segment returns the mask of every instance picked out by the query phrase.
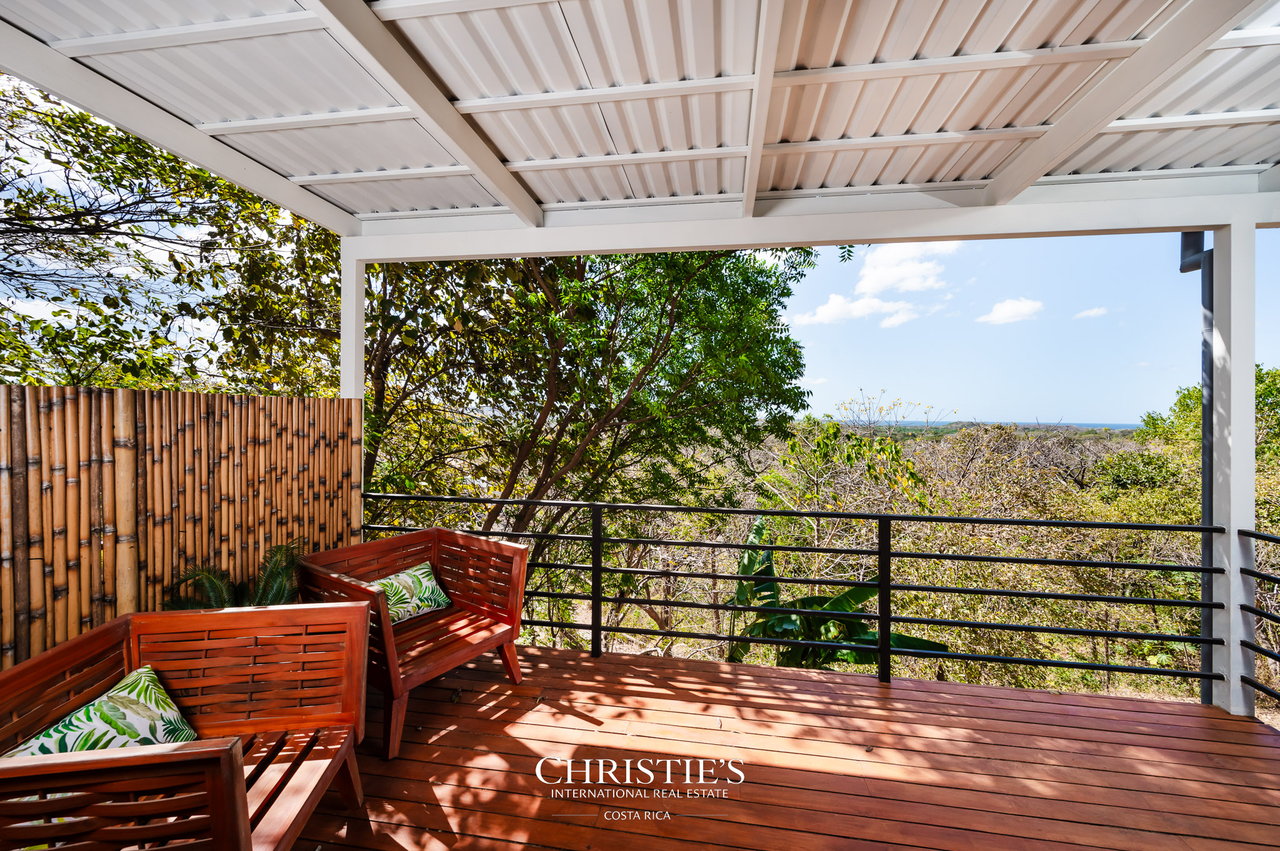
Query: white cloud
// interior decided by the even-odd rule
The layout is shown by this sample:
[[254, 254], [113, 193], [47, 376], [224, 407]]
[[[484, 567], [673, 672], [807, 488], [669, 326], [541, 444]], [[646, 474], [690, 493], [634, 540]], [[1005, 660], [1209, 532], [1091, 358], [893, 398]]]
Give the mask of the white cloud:
[[802, 379], [800, 383], [805, 386], [816, 387], [828, 383], [829, 379], [825, 377], [819, 377], [811, 378], [807, 377]]
[[906, 300], [888, 300], [879, 296], [892, 292], [911, 293], [942, 289], [949, 286], [943, 277], [944, 266], [933, 258], [952, 254], [960, 248], [960, 241], [943, 242], [887, 244], [876, 246], [867, 252], [852, 297], [837, 293], [829, 295], [827, 302], [810, 312], [791, 317], [790, 321], [797, 325], [834, 323], [878, 316], [882, 328], [893, 328], [937, 310], [937, 305], [930, 309]]
[[1083, 319], [1100, 317], [1106, 315], [1109, 310], [1105, 307], [1095, 307], [1078, 312], [1072, 317], [1075, 319]]
[[1001, 301], [995, 304], [989, 313], [979, 317], [975, 321], [992, 324], [1005, 324], [1027, 320], [1036, 316], [1044, 307], [1043, 302], [1025, 298], [1016, 298]]
[[798, 315], [792, 318], [791, 322], [797, 325], [824, 324], [831, 324], [848, 320], [882, 315], [881, 327], [893, 327], [920, 316], [912, 303], [904, 301], [886, 301], [870, 296], [851, 299], [839, 294], [831, 294], [827, 302], [811, 312]]
[[955, 253], [961, 245], [958, 241], [943, 242], [909, 243], [878, 245], [867, 253], [854, 292], [859, 295], [875, 295], [887, 292], [916, 292], [946, 288], [947, 283], [942, 276], [944, 269], [942, 264], [931, 258]]

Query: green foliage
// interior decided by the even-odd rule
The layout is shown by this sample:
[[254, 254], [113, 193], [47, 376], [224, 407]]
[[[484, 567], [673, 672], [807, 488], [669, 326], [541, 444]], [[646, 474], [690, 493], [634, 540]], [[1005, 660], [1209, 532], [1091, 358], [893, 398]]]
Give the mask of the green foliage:
[[[806, 610], [813, 613], [761, 612], [740, 631], [731, 625], [734, 634], [753, 637], [842, 644], [848, 647], [777, 646], [774, 663], [782, 666], [827, 669], [836, 664], [874, 664], [877, 658], [878, 631], [866, 627], [871, 615], [861, 608], [878, 594], [876, 587], [851, 587], [835, 595], [814, 595], [783, 600], [777, 582], [758, 581], [775, 577], [772, 550], [743, 550], [738, 573], [756, 580], [740, 580], [730, 605]], [[945, 651], [945, 644], [894, 632], [889, 635], [892, 647]], [[753, 546], [766, 545], [769, 539], [766, 521], [760, 517], [753, 526], [746, 543]], [[727, 659], [734, 662], [744, 661], [750, 650], [750, 641], [730, 644]]]
[[196, 565], [180, 575], [166, 591], [165, 609], [191, 609], [281, 605], [297, 602], [297, 561], [305, 551], [305, 539], [298, 538], [269, 548], [257, 575], [256, 581], [233, 582], [229, 572], [206, 565]]
[[207, 285], [218, 284], [205, 271], [220, 253], [225, 233], [260, 230], [280, 213], [274, 206], [122, 131], [11, 79], [0, 75], [0, 380], [30, 383], [84, 384], [169, 388], [198, 386], [213, 349], [195, 321], [203, 317]]
[[1122, 491], [1150, 490], [1167, 486], [1177, 478], [1178, 472], [1174, 463], [1166, 456], [1149, 452], [1121, 451], [1101, 459], [1093, 468], [1102, 499], [1106, 502], [1115, 502]]

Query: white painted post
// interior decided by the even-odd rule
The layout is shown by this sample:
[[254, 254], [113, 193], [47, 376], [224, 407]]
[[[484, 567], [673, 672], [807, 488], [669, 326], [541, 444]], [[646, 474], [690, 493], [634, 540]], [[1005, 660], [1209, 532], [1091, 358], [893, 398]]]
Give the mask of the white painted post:
[[340, 343], [340, 394], [341, 398], [363, 399], [365, 390], [365, 261], [356, 256], [348, 239], [343, 238], [341, 250]]
[[1214, 600], [1225, 604], [1225, 609], [1213, 613], [1214, 636], [1226, 639], [1225, 646], [1213, 648], [1213, 670], [1226, 678], [1213, 684], [1213, 703], [1236, 715], [1253, 714], [1254, 694], [1239, 678], [1253, 675], [1253, 656], [1239, 642], [1253, 639], [1253, 618], [1239, 607], [1254, 602], [1254, 581], [1239, 571], [1253, 565], [1253, 543], [1238, 534], [1241, 529], [1255, 528], [1255, 222], [1240, 221], [1213, 230], [1214, 314], [1213, 357], [1214, 361], [1213, 522], [1226, 530], [1214, 536], [1214, 565], [1226, 568], [1226, 574], [1213, 577]]

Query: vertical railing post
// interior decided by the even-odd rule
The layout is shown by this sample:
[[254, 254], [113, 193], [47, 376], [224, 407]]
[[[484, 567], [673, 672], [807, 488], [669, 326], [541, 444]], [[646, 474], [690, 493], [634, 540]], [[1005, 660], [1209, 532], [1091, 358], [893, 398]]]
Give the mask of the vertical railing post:
[[602, 618], [603, 542], [603, 510], [601, 505], [593, 504], [590, 509], [591, 529], [591, 656], [598, 659], [602, 654]]
[[891, 522], [888, 517], [878, 518], [878, 533], [877, 545], [878, 559], [877, 589], [878, 632], [878, 677], [881, 682], [888, 683], [891, 679], [891, 582]]

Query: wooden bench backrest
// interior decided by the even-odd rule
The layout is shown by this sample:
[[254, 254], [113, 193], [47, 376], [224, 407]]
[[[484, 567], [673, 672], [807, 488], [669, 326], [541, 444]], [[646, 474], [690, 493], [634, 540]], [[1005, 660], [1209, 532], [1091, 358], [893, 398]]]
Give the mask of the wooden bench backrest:
[[363, 676], [368, 636], [368, 608], [363, 602], [184, 612], [142, 613], [132, 616], [129, 644], [131, 665], [151, 664], [187, 719], [202, 737], [351, 725], [362, 735], [364, 706]]
[[64, 716], [102, 695], [130, 671], [128, 655], [129, 617], [123, 616], [74, 638], [17, 665], [0, 675], [0, 753], [5, 752], [46, 728]]

